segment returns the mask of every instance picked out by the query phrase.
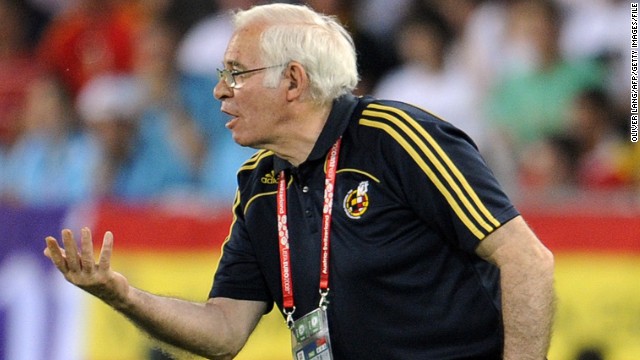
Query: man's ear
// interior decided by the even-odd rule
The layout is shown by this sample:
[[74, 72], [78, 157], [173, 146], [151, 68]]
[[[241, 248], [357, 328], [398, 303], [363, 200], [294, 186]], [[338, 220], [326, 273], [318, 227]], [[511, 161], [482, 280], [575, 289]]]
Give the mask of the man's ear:
[[296, 62], [290, 62], [287, 67], [285, 71], [285, 80], [287, 83], [287, 100], [292, 101], [301, 98], [307, 90], [309, 86], [309, 79], [305, 69], [302, 65]]

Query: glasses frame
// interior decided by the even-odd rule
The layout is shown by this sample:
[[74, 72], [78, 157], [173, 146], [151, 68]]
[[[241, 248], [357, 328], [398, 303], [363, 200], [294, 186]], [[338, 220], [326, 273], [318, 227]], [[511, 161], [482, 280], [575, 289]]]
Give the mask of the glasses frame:
[[218, 81], [224, 81], [226, 85], [230, 88], [234, 89], [238, 89], [239, 85], [236, 79], [236, 76], [240, 76], [260, 71], [287, 65], [287, 63], [282, 64], [264, 67], [246, 70], [241, 71], [235, 70], [225, 69], [227, 68], [221, 69], [217, 68]]

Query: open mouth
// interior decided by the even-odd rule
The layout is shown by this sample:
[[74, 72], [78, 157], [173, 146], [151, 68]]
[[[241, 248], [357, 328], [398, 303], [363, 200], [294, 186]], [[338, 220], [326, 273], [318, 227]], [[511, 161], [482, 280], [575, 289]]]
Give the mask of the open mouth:
[[228, 121], [226, 122], [225, 127], [229, 129], [232, 129], [235, 124], [238, 120], [237, 119], [239, 118], [235, 117], [230, 117]]
[[226, 121], [225, 127], [230, 128], [236, 122], [237, 122], [238, 117], [239, 116], [229, 111], [222, 108], [221, 107], [221, 112], [228, 116], [227, 123]]

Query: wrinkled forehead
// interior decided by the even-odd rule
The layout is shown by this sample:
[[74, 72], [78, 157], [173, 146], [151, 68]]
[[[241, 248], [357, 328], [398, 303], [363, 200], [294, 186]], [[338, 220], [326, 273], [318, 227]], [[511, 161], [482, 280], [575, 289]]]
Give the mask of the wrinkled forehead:
[[248, 68], [262, 65], [260, 45], [260, 37], [264, 27], [249, 25], [235, 30], [230, 39], [224, 55], [223, 63], [227, 67]]

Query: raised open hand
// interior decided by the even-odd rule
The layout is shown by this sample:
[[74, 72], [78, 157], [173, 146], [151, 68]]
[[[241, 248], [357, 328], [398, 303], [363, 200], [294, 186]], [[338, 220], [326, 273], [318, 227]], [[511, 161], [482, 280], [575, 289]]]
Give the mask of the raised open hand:
[[45, 238], [46, 246], [44, 253], [69, 282], [81, 288], [108, 303], [113, 304], [126, 298], [129, 287], [128, 282], [124, 276], [111, 270], [111, 258], [113, 246], [113, 235], [109, 231], [105, 233], [98, 263], [95, 263], [91, 231], [86, 227], [81, 230], [80, 250], [77, 246], [71, 231], [67, 229], [62, 231], [62, 241], [64, 248], [60, 247], [58, 242], [52, 235]]

